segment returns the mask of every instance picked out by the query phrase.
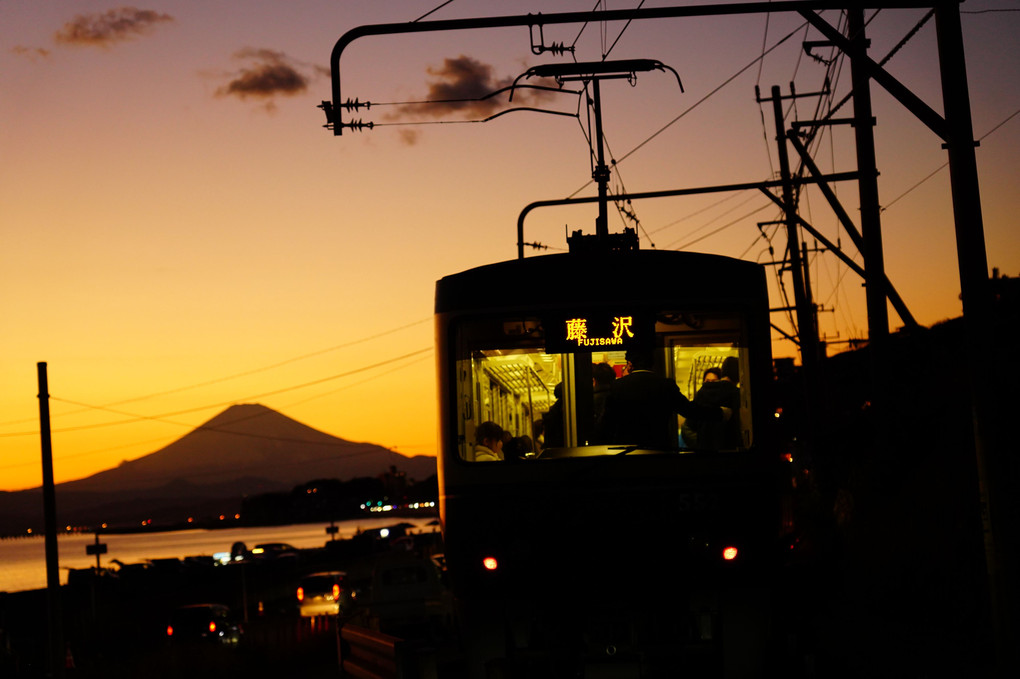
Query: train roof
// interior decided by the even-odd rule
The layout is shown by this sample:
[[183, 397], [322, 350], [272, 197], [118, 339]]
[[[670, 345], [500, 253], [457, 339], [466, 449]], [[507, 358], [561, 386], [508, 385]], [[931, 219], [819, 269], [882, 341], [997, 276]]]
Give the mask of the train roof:
[[436, 283], [436, 312], [504, 307], [626, 301], [652, 304], [703, 303], [708, 304], [749, 302], [759, 304], [766, 295], [764, 267], [756, 263], [717, 255], [674, 251], [638, 250], [630, 251], [566, 253], [510, 260], [481, 266], [444, 277]]

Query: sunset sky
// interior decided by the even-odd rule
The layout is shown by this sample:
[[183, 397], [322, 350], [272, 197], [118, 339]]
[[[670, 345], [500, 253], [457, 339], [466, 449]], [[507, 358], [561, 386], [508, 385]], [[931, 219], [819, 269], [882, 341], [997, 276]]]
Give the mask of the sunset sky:
[[[48, 362], [56, 481], [79, 478], [153, 452], [235, 403], [261, 403], [317, 429], [353, 441], [371, 441], [409, 455], [437, 452], [432, 313], [434, 282], [445, 274], [516, 256], [516, 217], [531, 201], [593, 195], [584, 109], [572, 93], [521, 96], [514, 103], [572, 114], [510, 113], [485, 123], [475, 122], [507, 106], [407, 104], [431, 99], [476, 96], [501, 87], [539, 63], [635, 58], [658, 59], [680, 75], [655, 72], [602, 84], [605, 135], [615, 166], [612, 191], [639, 192], [762, 181], [778, 173], [771, 104], [755, 102], [755, 88], [819, 92], [829, 68], [836, 102], [849, 90], [849, 62], [826, 65], [830, 49], [806, 56], [800, 44], [822, 38], [793, 13], [609, 23], [546, 27], [543, 42], [576, 46], [572, 55], [534, 54], [527, 27], [362, 38], [340, 60], [344, 96], [374, 103], [352, 117], [377, 123], [375, 129], [332, 136], [318, 103], [330, 98], [329, 55], [337, 38], [358, 25], [475, 17], [694, 4], [635, 0], [483, 1], [271, 0], [155, 0], [132, 6], [88, 0], [4, 0], [0, 16], [0, 491], [34, 487], [41, 482], [36, 363]], [[935, 135], [874, 84], [873, 90], [887, 274], [919, 322], [926, 325], [960, 315], [959, 284], [946, 155]], [[1020, 276], [1020, 114], [1020, 4], [1015, 0], [967, 0], [962, 7], [989, 266]], [[767, 263], [773, 259], [758, 225], [780, 215], [757, 191], [634, 202], [643, 247], [711, 252]], [[861, 281], [831, 254], [814, 254], [810, 269], [831, 354], [868, 333]], [[933, 19], [888, 61], [888, 70], [939, 112], [943, 111]], [[528, 218], [525, 239], [563, 250], [565, 228], [593, 230], [595, 207], [539, 209]], [[924, 17], [925, 9], [883, 10], [869, 22], [870, 54], [879, 61]], [[855, 170], [852, 130], [841, 126], [813, 146], [816, 161], [827, 173]], [[800, 204], [804, 217], [836, 241], [838, 222], [818, 192], [809, 190]], [[812, 119], [818, 98], [803, 98], [786, 121]], [[848, 213], [857, 220], [856, 184], [837, 188]], [[763, 229], [781, 259], [786, 239], [769, 225]], [[784, 303], [770, 266], [774, 307]], [[618, 231], [623, 220], [611, 209], [610, 228]], [[776, 354], [793, 355], [790, 345], [776, 343]], [[844, 234], [843, 249], [862, 261]]]

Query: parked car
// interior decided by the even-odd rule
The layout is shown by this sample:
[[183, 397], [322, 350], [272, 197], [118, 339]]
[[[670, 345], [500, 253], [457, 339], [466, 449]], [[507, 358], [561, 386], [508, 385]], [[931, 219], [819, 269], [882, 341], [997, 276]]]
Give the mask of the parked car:
[[299, 556], [299, 550], [291, 545], [284, 543], [273, 542], [267, 543], [256, 544], [250, 552], [251, 558], [256, 560], [265, 559], [296, 558]]
[[227, 646], [236, 646], [241, 643], [243, 636], [243, 629], [228, 607], [220, 604], [195, 604], [179, 607], [172, 612], [166, 630], [168, 641], [173, 645], [183, 645], [200, 643]]
[[300, 579], [296, 592], [301, 617], [310, 617], [324, 615], [349, 615], [354, 605], [354, 593], [347, 579], [347, 573], [340, 571], [330, 571], [310, 574], [305, 576]]

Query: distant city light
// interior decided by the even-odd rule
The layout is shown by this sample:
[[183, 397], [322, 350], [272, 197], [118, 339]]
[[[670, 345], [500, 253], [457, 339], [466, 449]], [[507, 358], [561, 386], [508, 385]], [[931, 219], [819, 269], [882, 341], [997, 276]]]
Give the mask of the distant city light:
[[388, 512], [405, 509], [409, 510], [416, 509], [430, 509], [436, 507], [436, 502], [431, 501], [429, 502], [423, 502], [411, 503], [399, 505], [370, 502], [360, 505], [361, 509], [374, 513]]

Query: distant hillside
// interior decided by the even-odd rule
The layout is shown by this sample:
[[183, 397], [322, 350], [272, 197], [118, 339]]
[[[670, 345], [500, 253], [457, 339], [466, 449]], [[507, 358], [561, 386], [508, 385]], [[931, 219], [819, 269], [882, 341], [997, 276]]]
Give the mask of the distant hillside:
[[[436, 473], [435, 458], [425, 456], [407, 457], [375, 444], [352, 442], [313, 429], [260, 404], [234, 405], [162, 449], [89, 477], [57, 485], [58, 524], [78, 524], [135, 522], [143, 513], [158, 523], [162, 517], [178, 521], [182, 513], [198, 513], [199, 508], [221, 513], [238, 511], [243, 496], [285, 490], [312, 480], [376, 477], [394, 467], [411, 479], [421, 481]], [[26, 526], [42, 526], [40, 489], [0, 494], [0, 532], [20, 532]]]

